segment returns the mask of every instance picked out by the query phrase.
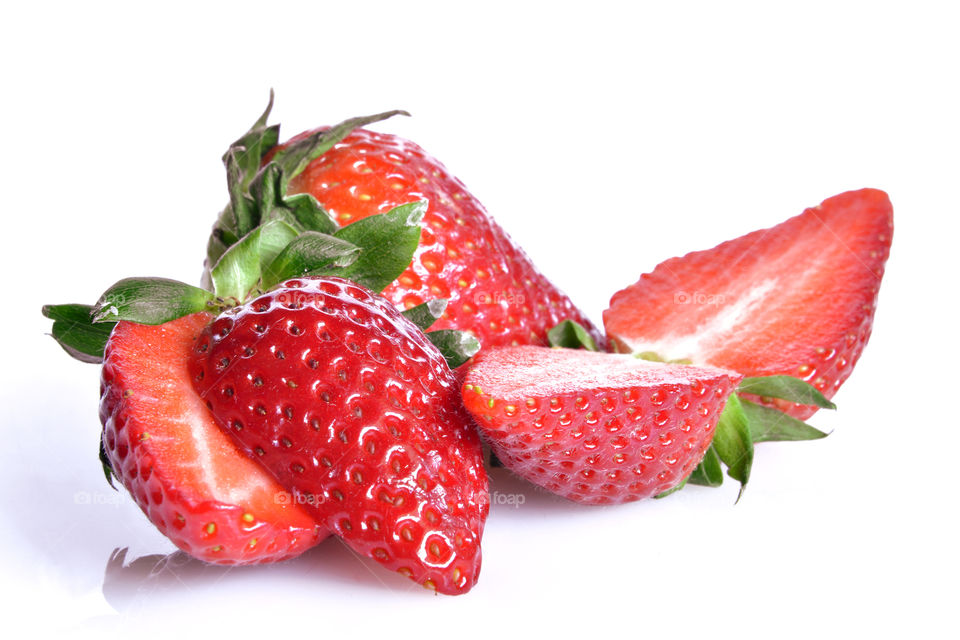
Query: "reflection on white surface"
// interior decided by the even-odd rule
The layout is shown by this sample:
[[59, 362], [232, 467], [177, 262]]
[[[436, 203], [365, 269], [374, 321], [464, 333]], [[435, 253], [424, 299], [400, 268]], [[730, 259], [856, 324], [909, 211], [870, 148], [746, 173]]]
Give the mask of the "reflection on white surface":
[[294, 559], [274, 564], [234, 567], [208, 564], [179, 551], [167, 555], [153, 554], [128, 559], [128, 548], [116, 549], [108, 557], [103, 583], [103, 597], [116, 613], [132, 615], [155, 612], [193, 595], [200, 596], [218, 589], [230, 591], [237, 585], [253, 581], [278, 584], [288, 581], [312, 580], [317, 591], [332, 587], [379, 590], [385, 593], [400, 591], [420, 591], [419, 587], [408, 580], [385, 571], [372, 560], [359, 557], [338, 539], [330, 539]]

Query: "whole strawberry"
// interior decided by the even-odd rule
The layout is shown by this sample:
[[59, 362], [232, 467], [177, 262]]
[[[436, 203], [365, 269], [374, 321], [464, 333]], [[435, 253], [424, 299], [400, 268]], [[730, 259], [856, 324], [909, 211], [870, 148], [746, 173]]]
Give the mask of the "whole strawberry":
[[456, 380], [439, 350], [390, 303], [360, 286], [339, 278], [305, 278], [289, 281], [246, 304], [227, 312], [206, 328], [192, 351], [191, 374], [198, 392], [220, 424], [249, 456], [263, 465], [305, 506], [356, 550], [430, 588], [449, 594], [464, 593], [474, 585], [480, 569], [480, 539], [489, 504], [480, 445], [460, 404]]
[[[405, 310], [431, 299], [448, 299], [447, 308], [434, 328], [467, 330], [477, 337], [484, 348], [500, 345], [547, 344], [547, 330], [568, 318], [588, 328], [598, 342], [603, 337], [569, 299], [538, 271], [528, 257], [487, 213], [477, 199], [442, 164], [413, 143], [396, 136], [356, 128], [402, 111], [349, 120], [335, 127], [302, 133], [281, 147], [271, 148], [278, 140], [278, 127], [265, 127], [269, 107], [256, 126], [233, 146], [234, 154], [282, 162], [290, 152], [301, 157], [299, 162], [288, 162], [288, 181], [278, 189], [281, 196], [310, 194], [336, 223], [345, 225], [421, 199], [428, 202], [421, 239], [413, 259], [401, 275], [384, 289], [383, 295]], [[216, 223], [208, 250], [208, 266], [242, 233], [236, 230], [238, 195]], [[249, 170], [237, 170], [238, 194], [258, 166], [250, 165]], [[254, 223], [267, 218], [253, 206]]]
[[[852, 371], [870, 337], [880, 284], [892, 242], [893, 214], [888, 195], [874, 188], [839, 194], [770, 229], [756, 231], [706, 250], [667, 260], [633, 284], [613, 295], [603, 321], [616, 350], [689, 361], [732, 369], [752, 377], [782, 375], [804, 380], [831, 399]], [[801, 403], [778, 400], [772, 404], [802, 420], [818, 410], [809, 402]], [[767, 394], [755, 393], [753, 397], [763, 399]]]
[[[710, 367], [654, 363], [628, 356], [577, 350], [527, 346], [484, 349], [475, 359], [466, 376], [463, 391], [464, 403], [500, 461], [512, 471], [552, 492], [578, 502], [590, 504], [615, 504], [651, 497], [676, 488], [690, 476], [709, 449], [726, 403], [742, 375]], [[723, 433], [721, 441], [737, 435]]]

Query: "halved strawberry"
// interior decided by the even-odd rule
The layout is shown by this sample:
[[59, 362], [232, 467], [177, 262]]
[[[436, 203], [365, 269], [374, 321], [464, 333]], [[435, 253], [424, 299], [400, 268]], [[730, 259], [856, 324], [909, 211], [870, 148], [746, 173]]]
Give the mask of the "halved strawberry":
[[[391, 283], [408, 266], [419, 241], [425, 202], [412, 203], [328, 233], [297, 228], [300, 219], [319, 219], [315, 201], [302, 198], [271, 201], [264, 193], [259, 205], [270, 210], [272, 219], [248, 231], [224, 253], [209, 274], [212, 291], [164, 278], [125, 278], [108, 288], [96, 305], [47, 305], [43, 312], [54, 321], [52, 335], [75, 359], [104, 363], [102, 460], [109, 464], [153, 522], [181, 548], [206, 561], [235, 563], [274, 560], [297, 553], [328, 532], [309, 516], [321, 518], [357, 549], [441, 592], [462, 594], [476, 582], [480, 561], [479, 541], [488, 506], [481, 448], [460, 403], [452, 366], [459, 366], [479, 350], [476, 338], [455, 330], [422, 332], [443, 313], [444, 301], [430, 301], [401, 313], [392, 303], [371, 293]], [[280, 460], [292, 474], [311, 469], [313, 484], [295, 485], [269, 460], [245, 456], [254, 447], [246, 439], [259, 427], [276, 430], [288, 441], [317, 446], [295, 460]], [[274, 308], [276, 315], [257, 315], [265, 301], [293, 294], [313, 296], [313, 305]], [[190, 355], [199, 347], [211, 350], [209, 366], [192, 372]], [[224, 419], [224, 404], [246, 406], [254, 419]], [[285, 165], [269, 163], [257, 179], [283, 181]], [[301, 288], [273, 288], [276, 284], [305, 273], [340, 277], [303, 278]], [[312, 440], [286, 423], [291, 415], [318, 418], [301, 425]], [[334, 429], [332, 447], [324, 457], [321, 425]], [[321, 489], [337, 503], [324, 512], [316, 509]], [[242, 328], [265, 334], [265, 342], [251, 343]], [[329, 460], [335, 479], [323, 476], [322, 460]], [[245, 427], [240, 449], [230, 438]], [[226, 352], [213, 354], [212, 334]], [[312, 378], [297, 381], [285, 367]], [[229, 375], [245, 375], [244, 385], [231, 381]], [[108, 343], [103, 339], [108, 326], [114, 328]], [[374, 448], [375, 430], [383, 437]], [[272, 443], [286, 450], [282, 439]]]
[[653, 363], [627, 355], [527, 346], [486, 349], [480, 352], [466, 376], [462, 394], [464, 402], [500, 461], [517, 474], [567, 499], [590, 504], [610, 504], [642, 499], [668, 491], [683, 483], [701, 461], [710, 446], [727, 399], [743, 376], [712, 367]]
[[182, 550], [199, 559], [218, 564], [248, 564], [294, 557], [328, 535], [328, 531], [300, 506], [292, 504], [285, 489], [262, 468], [239, 451], [229, 436], [221, 431], [207, 407], [193, 389], [187, 369], [188, 356], [198, 336], [213, 318], [209, 313], [197, 313], [157, 326], [118, 322], [108, 342], [102, 372], [100, 415], [104, 427], [103, 444], [114, 473], [151, 521]]
[[[634, 284], [616, 293], [603, 317], [607, 332], [616, 349], [634, 353], [651, 352], [666, 360], [684, 359], [734, 370], [749, 376], [790, 375], [809, 382], [830, 399], [850, 374], [870, 336], [878, 292], [893, 233], [892, 207], [886, 194], [873, 188], [839, 194], [772, 228], [753, 232], [710, 249], [667, 260]], [[817, 407], [777, 401], [778, 407], [801, 419], [813, 414]]]

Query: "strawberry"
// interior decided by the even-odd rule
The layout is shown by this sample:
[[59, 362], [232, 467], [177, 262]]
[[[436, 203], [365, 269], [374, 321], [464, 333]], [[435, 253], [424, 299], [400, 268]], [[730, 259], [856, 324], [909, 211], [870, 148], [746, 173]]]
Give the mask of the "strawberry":
[[[886, 193], [871, 188], [840, 194], [770, 229], [756, 231], [711, 249], [667, 260], [632, 285], [615, 294], [603, 316], [606, 329], [615, 349], [636, 353], [655, 353], [663, 359], [684, 359], [734, 370], [748, 376], [791, 376], [808, 382], [830, 399], [852, 371], [870, 336], [879, 288], [892, 239], [892, 208]], [[773, 404], [800, 420], [816, 412], [816, 406], [777, 400]]]
[[480, 444], [461, 408], [455, 378], [437, 348], [389, 302], [358, 285], [339, 278], [306, 278], [290, 281], [244, 305], [227, 312], [208, 325], [194, 347], [190, 367], [198, 396], [206, 401], [220, 425], [248, 455], [269, 470], [294, 496], [355, 550], [441, 593], [462, 594], [474, 585], [480, 568], [480, 540], [488, 504]]
[[[276, 130], [264, 128], [269, 109], [258, 122], [261, 130], [271, 131], [250, 144], [251, 133], [237, 143], [242, 148], [254, 148], [269, 161], [293, 148], [321, 140], [307, 162], [296, 165], [297, 174], [291, 173], [286, 194], [310, 194], [338, 224], [348, 224], [421, 199], [428, 201], [420, 244], [409, 267], [382, 292], [401, 309], [408, 309], [434, 298], [448, 299], [447, 309], [434, 328], [466, 330], [477, 336], [483, 347], [517, 344], [547, 344], [547, 330], [567, 318], [587, 327], [597, 341], [603, 338], [581, 311], [537, 270], [528, 257], [486, 212], [481, 204], [442, 164], [413, 143], [396, 136], [352, 127], [375, 121], [379, 116], [352, 120], [332, 128], [304, 132], [282, 146], [266, 152], [277, 137]], [[229, 205], [215, 227], [208, 251], [208, 264], [214, 264], [235, 233], [233, 207]]]
[[474, 359], [462, 389], [463, 402], [500, 461], [508, 468], [541, 487], [575, 501], [588, 504], [610, 504], [627, 502], [661, 494], [677, 487], [692, 473], [709, 449], [726, 402], [742, 375], [717, 368], [647, 362], [630, 356], [569, 349], [525, 346], [485, 349]]
[[[476, 582], [480, 564], [480, 539], [488, 505], [480, 444], [463, 409], [450, 365], [459, 366], [480, 349], [476, 339], [460, 331], [423, 331], [444, 312], [445, 301], [432, 300], [403, 312], [370, 291], [388, 285], [407, 267], [418, 244], [425, 202], [411, 203], [327, 233], [295, 228], [292, 223], [318, 214], [315, 202], [295, 198], [274, 200], [271, 219], [249, 231], [225, 252], [209, 274], [212, 291], [161, 278], [127, 278], [109, 288], [95, 306], [67, 305], [45, 307], [44, 313], [54, 320], [53, 335], [74, 358], [95, 362], [103, 359], [105, 335], [112, 328], [104, 363], [104, 464], [121, 479], [157, 526], [180, 546], [204, 560], [245, 561], [276, 559], [298, 552], [326, 533], [326, 521], [354, 548], [442, 593], [465, 593]], [[283, 165], [269, 163], [257, 180], [283, 179]], [[244, 406], [253, 417], [230, 412]], [[266, 433], [280, 449], [267, 448]], [[290, 302], [291, 296], [306, 296], [310, 300]], [[315, 534], [303, 539], [301, 529]]]
[[199, 312], [156, 327], [120, 321], [111, 333], [103, 364], [100, 414], [103, 425], [104, 450], [114, 473], [154, 525], [181, 549], [199, 559], [218, 564], [246, 564], [278, 560], [296, 556], [329, 534], [304, 508], [282, 500], [284, 489], [263, 468], [239, 453], [231, 438], [222, 432], [192, 386], [187, 370], [187, 358], [201, 331], [211, 320], [211, 315]]

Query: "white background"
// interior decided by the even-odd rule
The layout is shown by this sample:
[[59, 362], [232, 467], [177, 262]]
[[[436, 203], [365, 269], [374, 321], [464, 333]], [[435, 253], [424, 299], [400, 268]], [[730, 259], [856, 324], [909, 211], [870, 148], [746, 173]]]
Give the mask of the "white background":
[[[760, 637], [892, 633], [934, 638], [954, 633], [957, 592], [957, 253], [960, 120], [958, 19], [947, 3], [643, 3], [575, 4], [348, 3], [191, 5], [9, 5], [0, 16], [3, 266], [5, 279], [0, 462], [0, 599], [5, 629], [187, 635], [195, 626], [227, 638], [269, 629], [279, 636], [488, 636], [518, 629], [657, 637]], [[611, 508], [586, 508], [556, 500], [498, 472], [491, 478], [494, 492], [525, 497], [523, 506], [494, 505], [486, 526], [482, 580], [466, 597], [437, 597], [355, 558], [336, 540], [284, 565], [226, 571], [189, 565], [148, 578], [134, 570], [104, 575], [112, 550], [129, 546], [128, 559], [173, 551], [127, 497], [106, 487], [96, 459], [98, 368], [69, 360], [49, 337], [39, 307], [52, 302], [90, 302], [123, 275], [159, 275], [197, 282], [209, 225], [227, 197], [219, 154], [259, 115], [271, 86], [278, 92], [274, 118], [288, 135], [353, 115], [404, 107], [415, 115], [378, 126], [419, 142], [461, 178], [547, 274], [597, 321], [610, 295], [661, 261], [778, 222], [838, 192], [865, 186], [887, 189], [894, 203], [896, 232], [872, 339], [853, 376], [837, 396], [840, 411], [812, 419], [832, 436], [813, 443], [760, 445], [751, 485], [736, 507], [734, 482], [717, 491], [693, 487], [670, 498]]]

